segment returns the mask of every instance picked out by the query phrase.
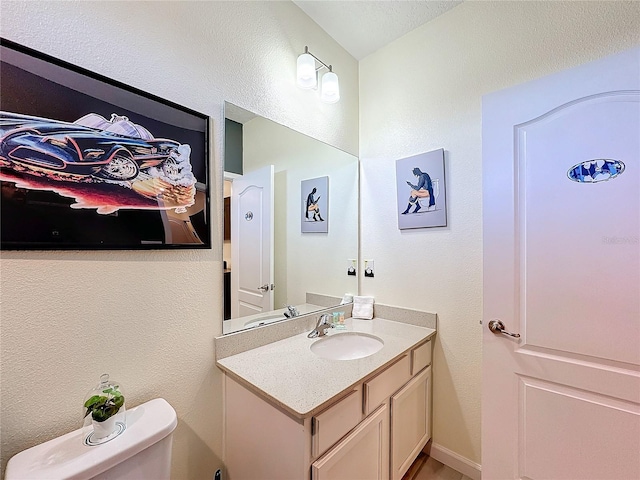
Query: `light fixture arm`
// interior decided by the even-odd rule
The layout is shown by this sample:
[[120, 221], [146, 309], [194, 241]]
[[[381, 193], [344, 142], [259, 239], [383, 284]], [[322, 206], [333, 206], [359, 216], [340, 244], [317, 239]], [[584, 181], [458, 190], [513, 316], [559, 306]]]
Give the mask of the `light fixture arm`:
[[336, 103], [340, 98], [338, 77], [332, 70], [332, 65], [327, 64], [311, 53], [309, 51], [308, 46], [305, 46], [304, 53], [298, 56], [296, 63], [297, 64], [296, 73], [298, 87], [305, 89], [316, 89], [319, 82], [319, 71], [323, 68], [329, 70], [322, 75], [321, 84], [322, 85], [320, 99], [325, 103]]
[[319, 67], [316, 67], [316, 72], [317, 72], [323, 68], [327, 68], [329, 70], [328, 71], [332, 72], [332, 65], [328, 65], [313, 54], [309, 51], [308, 46], [305, 46], [305, 51], [304, 53], [311, 55], [317, 62], [321, 64]]

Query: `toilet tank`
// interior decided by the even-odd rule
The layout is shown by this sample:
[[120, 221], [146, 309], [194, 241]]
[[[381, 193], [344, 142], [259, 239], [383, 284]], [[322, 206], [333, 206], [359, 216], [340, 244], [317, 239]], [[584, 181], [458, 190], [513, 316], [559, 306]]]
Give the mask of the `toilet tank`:
[[19, 453], [9, 460], [5, 473], [5, 480], [42, 480], [46, 479], [75, 480], [138, 480], [143, 479], [166, 480], [170, 479], [172, 433], [178, 423], [174, 409], [164, 399], [158, 398], [126, 411], [127, 425], [126, 430], [117, 437], [103, 444], [95, 446], [87, 446], [84, 442], [87, 431], [82, 428]]

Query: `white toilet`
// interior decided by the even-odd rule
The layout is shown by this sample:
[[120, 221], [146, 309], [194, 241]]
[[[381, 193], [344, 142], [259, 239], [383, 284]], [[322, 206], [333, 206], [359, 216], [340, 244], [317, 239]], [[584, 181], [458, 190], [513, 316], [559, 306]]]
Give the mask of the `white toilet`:
[[177, 424], [177, 417], [174, 409], [164, 399], [158, 398], [126, 411], [127, 426], [125, 431], [115, 438], [101, 445], [88, 447], [84, 442], [87, 432], [80, 429], [31, 448], [16, 455], [9, 460], [5, 473], [5, 480], [93, 479], [100, 480], [168, 480], [170, 476], [172, 440], [172, 434]]

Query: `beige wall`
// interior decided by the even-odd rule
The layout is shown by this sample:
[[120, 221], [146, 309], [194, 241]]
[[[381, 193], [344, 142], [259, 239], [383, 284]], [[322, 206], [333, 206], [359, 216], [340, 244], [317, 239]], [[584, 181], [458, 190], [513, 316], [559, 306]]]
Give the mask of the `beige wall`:
[[[222, 295], [221, 151], [223, 138], [223, 102], [229, 101], [356, 154], [358, 149], [358, 64], [291, 2], [15, 2], [3, 0], [0, 7], [2, 36], [212, 116], [211, 170], [213, 250], [78, 252], [2, 252], [1, 266], [1, 471], [10, 455], [81, 426], [82, 401], [101, 373], [108, 372], [125, 387], [130, 407], [161, 395], [177, 409], [179, 424], [174, 440], [172, 478], [211, 478], [222, 461], [222, 411], [221, 376], [214, 364], [213, 337], [221, 333]], [[320, 103], [316, 93], [295, 88], [295, 61], [306, 45], [321, 58], [330, 60], [341, 80], [342, 101], [335, 106]]]
[[[467, 1], [444, 15], [401, 38], [360, 62], [361, 258], [375, 259], [376, 277], [361, 279], [361, 293], [375, 295], [376, 301], [437, 312], [439, 317], [434, 363], [434, 417], [433, 442], [472, 462], [480, 463], [481, 385], [482, 242], [481, 127], [481, 98], [484, 94], [583, 63], [630, 47], [640, 42], [640, 2], [545, 2], [523, 1], [501, 2]], [[449, 227], [402, 232], [397, 228], [395, 174], [395, 160], [438, 148], [446, 149]]]

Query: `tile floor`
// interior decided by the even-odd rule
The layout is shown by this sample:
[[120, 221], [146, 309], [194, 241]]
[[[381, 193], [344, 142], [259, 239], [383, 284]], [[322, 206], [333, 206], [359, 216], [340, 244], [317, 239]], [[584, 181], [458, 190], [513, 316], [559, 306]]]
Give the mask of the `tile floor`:
[[421, 452], [420, 454], [404, 476], [402, 480], [471, 480], [469, 477], [443, 464]]

